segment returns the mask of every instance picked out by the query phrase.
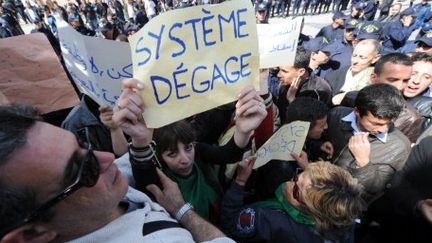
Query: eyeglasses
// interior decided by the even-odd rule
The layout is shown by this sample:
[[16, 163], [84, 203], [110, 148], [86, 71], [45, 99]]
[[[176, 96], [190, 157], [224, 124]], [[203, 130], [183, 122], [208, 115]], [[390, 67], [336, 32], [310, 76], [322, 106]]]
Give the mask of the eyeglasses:
[[292, 181], [294, 182], [293, 191], [293, 198], [299, 202], [302, 203], [300, 196], [300, 190], [297, 184], [298, 178], [300, 173], [301, 174], [303, 171], [303, 169], [299, 168], [298, 167]]
[[75, 178], [72, 183], [68, 186], [60, 193], [43, 204], [38, 208], [27, 216], [23, 221], [22, 224], [28, 223], [36, 219], [41, 216], [44, 212], [69, 196], [74, 192], [83, 187], [90, 187], [94, 186], [97, 182], [99, 178], [100, 172], [100, 168], [99, 163], [90, 145], [84, 159], [75, 161], [72, 163], [76, 163], [74, 168], [78, 168]]

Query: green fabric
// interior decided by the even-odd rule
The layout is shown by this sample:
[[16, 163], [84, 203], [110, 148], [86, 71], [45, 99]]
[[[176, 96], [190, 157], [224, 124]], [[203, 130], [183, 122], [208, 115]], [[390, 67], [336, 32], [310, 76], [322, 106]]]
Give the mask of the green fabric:
[[218, 198], [217, 194], [213, 188], [209, 186], [205, 179], [204, 175], [201, 169], [194, 163], [192, 172], [189, 176], [185, 177], [179, 175], [175, 173], [168, 169], [166, 170], [166, 174], [177, 183], [183, 196], [185, 200], [193, 205], [195, 211], [201, 216], [206, 219], [208, 219], [210, 214], [210, 205], [214, 204]]
[[299, 223], [309, 225], [313, 225], [316, 223], [306, 215], [296, 208], [289, 203], [283, 193], [287, 184], [288, 183], [283, 183], [275, 190], [276, 198], [258, 202], [254, 203], [254, 206], [274, 209], [278, 209], [283, 211], [290, 215], [293, 220]]

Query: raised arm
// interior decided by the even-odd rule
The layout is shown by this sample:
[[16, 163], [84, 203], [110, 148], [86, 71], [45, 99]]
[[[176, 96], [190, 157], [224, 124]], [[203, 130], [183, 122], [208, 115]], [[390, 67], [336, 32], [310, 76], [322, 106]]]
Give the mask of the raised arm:
[[235, 119], [235, 127], [234, 140], [237, 146], [241, 148], [245, 148], [249, 142], [249, 140], [254, 130], [259, 126], [266, 116], [267, 112], [266, 107], [262, 98], [258, 94], [252, 86], [247, 86], [242, 90], [238, 96], [238, 100], [236, 104]]
[[154, 150], [150, 145], [153, 134], [153, 129], [148, 129], [142, 117], [142, 113], [144, 112], [144, 104], [140, 96], [135, 91], [143, 89], [143, 85], [134, 79], [123, 80], [122, 91], [114, 111], [113, 120], [124, 132], [130, 136], [132, 141], [129, 147], [130, 160], [132, 167], [132, 171], [135, 181], [135, 188], [146, 193], [147, 193], [145, 187], [150, 184], [159, 184], [159, 178], [156, 172], [156, 167], [153, 160], [154, 154]]

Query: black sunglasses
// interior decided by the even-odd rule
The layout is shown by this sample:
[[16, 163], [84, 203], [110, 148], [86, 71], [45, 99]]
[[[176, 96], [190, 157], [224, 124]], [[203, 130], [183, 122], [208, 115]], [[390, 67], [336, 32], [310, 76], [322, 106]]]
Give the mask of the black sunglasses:
[[90, 187], [94, 186], [97, 182], [99, 178], [100, 172], [100, 168], [99, 163], [90, 146], [83, 160], [79, 160], [74, 162], [78, 168], [75, 178], [72, 183], [68, 186], [60, 193], [43, 204], [38, 208], [29, 214], [22, 222], [22, 224], [28, 223], [36, 219], [41, 216], [44, 212], [69, 196], [74, 192], [83, 187]]
[[300, 196], [300, 190], [297, 184], [298, 178], [300, 173], [301, 174], [303, 171], [303, 169], [299, 168], [298, 167], [292, 181], [294, 182], [293, 191], [293, 198], [299, 202], [302, 203]]

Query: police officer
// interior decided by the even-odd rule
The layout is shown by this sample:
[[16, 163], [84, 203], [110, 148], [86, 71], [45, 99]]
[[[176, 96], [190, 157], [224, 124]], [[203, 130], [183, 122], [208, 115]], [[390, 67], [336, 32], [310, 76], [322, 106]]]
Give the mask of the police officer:
[[416, 47], [415, 51], [429, 54], [432, 54], [432, 32], [429, 32], [421, 38], [419, 40], [415, 41], [416, 45]]
[[360, 22], [355, 19], [350, 19], [352, 20], [346, 21], [345, 26], [343, 39], [338, 39], [329, 44], [328, 48], [331, 50], [331, 56], [329, 62], [335, 62], [340, 65], [351, 65], [351, 58], [353, 50], [353, 42], [355, 38], [355, 33], [356, 29]]
[[324, 37], [331, 42], [335, 40], [336, 39], [342, 39], [343, 37], [343, 32], [345, 15], [341, 12], [337, 12], [332, 16], [333, 21], [331, 24], [323, 27], [321, 29], [316, 36], [317, 37], [323, 36]]
[[374, 18], [378, 8], [378, 6], [375, 2], [375, 0], [363, 0], [364, 6], [364, 10], [363, 8], [364, 14], [364, 16], [365, 20], [369, 20], [370, 21], [374, 20]]
[[269, 15], [272, 5], [272, 0], [255, 0], [254, 5], [255, 11], [257, 14], [258, 10], [258, 9], [265, 10], [266, 12], [266, 18], [265, 22], [268, 23]]
[[267, 7], [263, 2], [256, 7], [256, 20], [257, 24], [267, 24], [268, 22], [269, 12]]
[[339, 68], [340, 64], [330, 60], [330, 56], [332, 55], [332, 50], [329, 46], [328, 40], [324, 37], [317, 37], [307, 42], [303, 45], [304, 49], [310, 52], [311, 54], [310, 56], [309, 67], [313, 72], [316, 75], [320, 77], [324, 77], [327, 72], [331, 70], [335, 70]]
[[362, 2], [358, 2], [352, 5], [350, 15], [349, 14], [348, 19], [356, 19], [360, 21], [363, 21], [364, 19], [364, 10], [363, 12], [364, 4]]
[[401, 12], [399, 20], [391, 23], [388, 28], [384, 30], [384, 37], [383, 46], [389, 50], [395, 51], [405, 45], [408, 39], [411, 34], [415, 29], [414, 20], [415, 22], [415, 13], [412, 8], [408, 8]]

